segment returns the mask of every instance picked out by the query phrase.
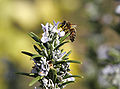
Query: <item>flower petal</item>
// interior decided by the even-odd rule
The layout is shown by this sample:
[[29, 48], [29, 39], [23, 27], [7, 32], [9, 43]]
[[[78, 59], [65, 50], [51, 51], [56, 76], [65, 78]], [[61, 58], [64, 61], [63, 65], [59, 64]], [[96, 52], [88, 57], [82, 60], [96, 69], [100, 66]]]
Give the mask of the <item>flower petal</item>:
[[62, 37], [66, 34], [64, 33], [66, 32], [62, 31], [57, 34], [61, 37]]
[[53, 19], [54, 26], [57, 27], [60, 22], [58, 22], [56, 23]]

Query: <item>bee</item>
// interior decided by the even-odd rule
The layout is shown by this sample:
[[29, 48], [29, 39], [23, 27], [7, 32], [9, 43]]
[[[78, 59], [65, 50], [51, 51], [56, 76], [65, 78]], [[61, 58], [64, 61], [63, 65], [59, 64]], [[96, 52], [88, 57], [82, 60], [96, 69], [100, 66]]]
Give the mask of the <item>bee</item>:
[[65, 30], [65, 34], [70, 33], [70, 39], [72, 43], [75, 39], [76, 35], [76, 29], [74, 28], [78, 25], [74, 25], [72, 24], [68, 21], [62, 21], [64, 22], [60, 23], [60, 27], [61, 27], [64, 32]]

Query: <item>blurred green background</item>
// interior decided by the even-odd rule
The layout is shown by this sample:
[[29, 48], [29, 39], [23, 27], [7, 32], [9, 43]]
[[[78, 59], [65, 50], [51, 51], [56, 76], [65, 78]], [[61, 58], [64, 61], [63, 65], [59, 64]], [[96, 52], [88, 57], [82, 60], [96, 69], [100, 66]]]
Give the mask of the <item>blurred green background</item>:
[[[33, 80], [31, 78], [18, 75], [14, 74], [17, 72], [30, 72], [31, 68], [32, 68], [33, 62], [28, 59], [30, 59], [29, 57], [22, 54], [21, 53], [22, 50], [28, 51], [35, 52], [35, 51], [32, 46], [33, 40], [26, 34], [32, 31], [41, 37], [42, 32], [41, 25], [42, 23], [46, 25], [46, 22], [53, 23], [53, 20], [62, 22], [63, 20], [67, 20], [77, 25], [77, 34], [75, 42], [65, 45], [64, 47], [67, 51], [71, 49], [72, 49], [72, 54], [70, 55], [70, 59], [82, 61], [83, 65], [77, 65], [71, 64], [71, 73], [74, 74], [79, 74], [84, 76], [84, 79], [75, 79], [78, 80], [74, 83], [76, 84], [71, 84], [64, 89], [89, 89], [87, 85], [85, 85], [85, 84], [88, 79], [87, 73], [83, 66], [87, 66], [91, 65], [89, 61], [88, 62], [89, 65], [87, 65], [83, 62], [85, 62], [90, 59], [86, 58], [88, 51], [88, 50], [91, 46], [96, 47], [99, 43], [102, 44], [106, 44], [109, 46], [115, 45], [120, 43], [119, 36], [119, 34], [114, 29], [113, 31], [112, 25], [119, 23], [120, 19], [115, 13], [114, 14], [116, 6], [120, 4], [119, 0], [0, 0], [0, 89], [35, 89], [32, 87], [28, 87], [29, 81]], [[96, 89], [98, 88], [94, 88], [92, 89]], [[94, 71], [94, 68], [93, 70], [90, 71]]]

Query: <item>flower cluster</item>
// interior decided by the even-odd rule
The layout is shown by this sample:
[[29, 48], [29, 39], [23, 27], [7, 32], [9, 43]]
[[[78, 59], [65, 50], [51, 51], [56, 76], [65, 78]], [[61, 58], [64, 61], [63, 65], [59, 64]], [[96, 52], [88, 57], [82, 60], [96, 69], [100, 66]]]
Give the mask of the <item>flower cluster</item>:
[[36, 73], [37, 74], [38, 72], [38, 75], [43, 76], [47, 76], [48, 73], [50, 69], [48, 62], [47, 60], [46, 62], [46, 57], [41, 57], [41, 61], [40, 59], [38, 62], [34, 59], [33, 58], [35, 65], [32, 70], [32, 73]]
[[[48, 23], [44, 26], [45, 25], [41, 24], [42, 26], [42, 28], [44, 32], [42, 35], [43, 37], [41, 39], [42, 42], [45, 43], [52, 40], [55, 34], [57, 33], [59, 36], [57, 36], [57, 41], [59, 42], [58, 38], [64, 36], [65, 34], [65, 32], [63, 31], [58, 30], [57, 27], [59, 23], [58, 21], [56, 24], [54, 20], [54, 27], [53, 25]], [[58, 44], [59, 44], [59, 43], [58, 42]]]
[[31, 73], [18, 73], [20, 74], [29, 76], [34, 78], [32, 82], [30, 82], [29, 86], [32, 86], [34, 83], [39, 82], [40, 84], [39, 88], [42, 89], [61, 89], [65, 87], [67, 83], [68, 84], [71, 83], [75, 81], [75, 78], [73, 77], [82, 77], [78, 75], [73, 75], [69, 73], [70, 69], [69, 67], [70, 63], [80, 63], [79, 61], [71, 60], [67, 60], [69, 59], [68, 56], [70, 55], [71, 51], [71, 50], [68, 52], [64, 52], [64, 50], [59, 48], [70, 41], [65, 41], [65, 40], [70, 34], [71, 33], [65, 34], [65, 32], [58, 26], [60, 25], [58, 21], [56, 24], [54, 20], [54, 25], [48, 23], [45, 25], [41, 24], [42, 26], [43, 32], [41, 40], [36, 34], [32, 33], [34, 32], [29, 33], [30, 37], [32, 37], [36, 42], [35, 46], [34, 44], [34, 48], [38, 53], [39, 54], [34, 54], [29, 52], [23, 51], [21, 52], [24, 54], [25, 54], [32, 57], [31, 58], [34, 62], [34, 67], [33, 65]]
[[120, 87], [120, 64], [115, 64], [113, 65], [112, 63], [111, 65], [107, 65], [102, 69], [101, 70], [99, 74], [99, 76], [98, 80], [101, 87], [108, 88], [112, 86], [116, 87], [116, 89], [119, 89]]
[[120, 5], [118, 5], [115, 10], [115, 13], [119, 15], [120, 13]]
[[108, 82], [109, 83], [113, 85], [118, 86], [120, 87], [119, 83], [120, 85], [120, 64], [115, 64], [117, 65], [107, 65], [102, 71], [103, 79], [107, 80]]
[[[119, 46], [117, 46], [113, 48], [112, 48], [102, 45], [98, 50], [98, 58], [101, 59], [102, 62], [104, 62], [104, 67], [101, 68], [99, 76], [99, 79], [98, 79], [101, 86], [103, 86], [108, 87], [112, 85], [113, 87], [113, 85], [119, 88], [120, 88], [120, 53]], [[103, 54], [105, 55], [102, 55]]]

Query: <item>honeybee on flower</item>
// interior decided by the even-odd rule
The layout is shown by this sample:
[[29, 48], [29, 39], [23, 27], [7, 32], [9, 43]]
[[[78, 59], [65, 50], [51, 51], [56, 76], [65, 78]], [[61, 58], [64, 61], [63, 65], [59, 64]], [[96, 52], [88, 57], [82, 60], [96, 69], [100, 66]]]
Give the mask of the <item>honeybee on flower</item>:
[[[30, 37], [34, 39], [36, 42], [35, 46], [34, 44], [34, 48], [38, 53], [39, 54], [34, 54], [29, 52], [23, 51], [22, 52], [22, 53], [27, 55], [30, 56], [34, 63], [34, 67], [33, 65], [31, 73], [17, 73], [20, 74], [32, 77], [34, 77], [33, 81], [31, 82], [30, 82], [29, 86], [32, 86], [34, 83], [39, 82], [40, 84], [40, 86], [38, 86], [42, 89], [60, 89], [64, 88], [67, 84], [72, 83], [76, 80], [75, 79], [74, 77], [82, 77], [79, 75], [73, 75], [68, 72], [71, 71], [69, 67], [70, 63], [80, 63], [79, 61], [71, 60], [67, 60], [69, 59], [68, 56], [70, 55], [71, 51], [71, 50], [68, 52], [66, 52], [62, 49], [59, 48], [70, 41], [65, 41], [66, 38], [71, 35], [70, 33], [68, 34], [65, 33], [65, 31], [58, 27], [60, 24], [59, 22], [55, 23], [57, 22], [53, 21], [54, 24], [53, 25], [48, 23], [46, 23], [46, 25], [41, 24], [43, 31], [42, 37], [41, 39], [35, 34], [33, 32], [29, 33]], [[35, 89], [37, 89], [36, 86]]]

